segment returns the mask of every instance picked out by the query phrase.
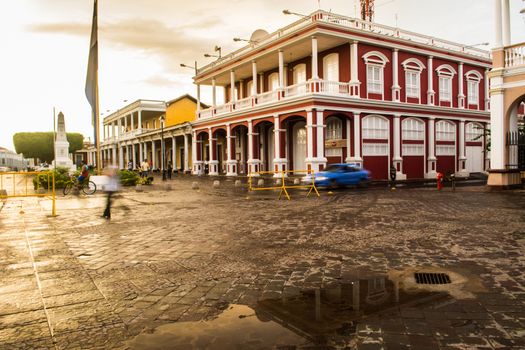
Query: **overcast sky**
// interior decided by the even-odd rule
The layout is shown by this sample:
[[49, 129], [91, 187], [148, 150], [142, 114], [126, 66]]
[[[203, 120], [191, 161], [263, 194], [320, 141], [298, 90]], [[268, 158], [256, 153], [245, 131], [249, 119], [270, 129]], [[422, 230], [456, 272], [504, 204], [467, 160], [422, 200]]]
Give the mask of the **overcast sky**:
[[[192, 64], [197, 59], [199, 66], [209, 63], [212, 59], [203, 57], [203, 53], [212, 53], [215, 45], [222, 45], [223, 55], [241, 47], [242, 43], [233, 42], [232, 37], [249, 38], [253, 31], [260, 28], [271, 32], [294, 21], [298, 18], [281, 14], [284, 7], [296, 12], [308, 14], [318, 8], [353, 17], [356, 12], [355, 0], [202, 0], [185, 1], [177, 0], [99, 0], [99, 84], [101, 113], [108, 114], [125, 105], [124, 100], [132, 101], [139, 99], [169, 100], [186, 93], [195, 94], [195, 88], [192, 83], [192, 70], [181, 68], [180, 63]], [[92, 138], [91, 113], [84, 92], [93, 4], [93, 0], [17, 0], [2, 8], [0, 15], [0, 30], [3, 39], [0, 57], [0, 88], [1, 108], [0, 145], [12, 149], [12, 135], [17, 132], [30, 131], [50, 131], [53, 127], [53, 107], [65, 114], [67, 132], [79, 132]], [[470, 45], [493, 40], [492, 0], [376, 0], [376, 22], [393, 26], [397, 23], [401, 28]], [[525, 42], [525, 16], [518, 14], [525, 4], [520, 0], [511, 0], [512, 43]], [[209, 103], [210, 93], [205, 89], [202, 100]]]

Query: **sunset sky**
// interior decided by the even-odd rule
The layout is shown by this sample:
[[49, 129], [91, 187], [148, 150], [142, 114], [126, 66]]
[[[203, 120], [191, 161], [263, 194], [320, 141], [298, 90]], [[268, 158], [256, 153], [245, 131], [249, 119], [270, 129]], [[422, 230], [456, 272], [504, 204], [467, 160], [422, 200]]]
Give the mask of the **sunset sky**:
[[[320, 3], [316, 0], [196, 0], [190, 1], [168, 0], [99, 0], [99, 84], [101, 113], [108, 114], [136, 99], [170, 100], [186, 93], [195, 94], [195, 88], [192, 83], [192, 70], [181, 68], [180, 63], [191, 65], [197, 60], [199, 66], [209, 63], [214, 58], [204, 58], [203, 53], [212, 53], [215, 45], [222, 46], [223, 55], [244, 45], [234, 42], [233, 37], [249, 38], [253, 31], [260, 28], [271, 32], [294, 21], [298, 18], [281, 14], [284, 7], [296, 12], [307, 14], [317, 9]], [[84, 92], [93, 5], [93, 0], [17, 0], [2, 8], [0, 15], [0, 29], [3, 37], [0, 59], [0, 87], [2, 106], [2, 123], [0, 129], [0, 145], [13, 150], [12, 135], [17, 132], [30, 131], [50, 131], [53, 127], [53, 107], [65, 114], [67, 132], [77, 132], [92, 137], [91, 114]], [[493, 40], [493, 0], [376, 0], [376, 22], [393, 26], [397, 23], [401, 28], [470, 45]], [[520, 0], [511, 0], [512, 43], [525, 42], [525, 16], [518, 14], [525, 4]], [[321, 9], [344, 15], [355, 16], [355, 0], [320, 0]], [[203, 102], [209, 102], [211, 94], [209, 89], [203, 88]]]

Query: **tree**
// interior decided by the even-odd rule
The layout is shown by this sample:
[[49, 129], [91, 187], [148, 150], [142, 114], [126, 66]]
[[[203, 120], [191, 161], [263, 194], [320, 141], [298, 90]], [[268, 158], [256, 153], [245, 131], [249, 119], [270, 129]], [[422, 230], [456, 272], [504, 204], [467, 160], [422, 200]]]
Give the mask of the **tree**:
[[[54, 160], [53, 139], [53, 132], [22, 132], [20, 133], [16, 133], [13, 137], [13, 141], [16, 153], [23, 153], [25, 158], [37, 158], [43, 161], [50, 163]], [[69, 152], [73, 153], [83, 148], [83, 135], [79, 133], [66, 133], [66, 136], [69, 143]]]

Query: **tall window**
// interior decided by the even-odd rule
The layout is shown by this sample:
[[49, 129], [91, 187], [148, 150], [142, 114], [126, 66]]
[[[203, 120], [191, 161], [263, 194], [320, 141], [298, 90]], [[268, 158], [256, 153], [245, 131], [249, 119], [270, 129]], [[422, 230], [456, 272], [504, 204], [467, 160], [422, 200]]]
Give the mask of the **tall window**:
[[402, 125], [402, 140], [424, 140], [425, 136], [424, 132], [425, 130], [424, 124], [421, 120], [410, 118], [403, 120]]
[[367, 65], [367, 91], [370, 93], [383, 94], [383, 67], [375, 65]]
[[457, 74], [454, 68], [447, 64], [443, 64], [436, 69], [439, 79], [439, 101], [446, 102], [452, 102], [452, 83], [453, 77]]
[[410, 58], [401, 63], [405, 70], [405, 83], [406, 95], [407, 97], [420, 99], [421, 93], [420, 77], [422, 71], [425, 67], [423, 63], [419, 60], [414, 58]]
[[334, 81], [338, 82], [339, 80], [339, 55], [336, 53], [332, 53], [334, 54], [330, 54], [323, 58], [323, 76], [324, 80], [329, 81]]
[[363, 119], [362, 131], [363, 135], [363, 139], [388, 139], [388, 121], [385, 119], [378, 116], [368, 116]]
[[367, 84], [367, 94], [380, 94], [384, 99], [384, 68], [387, 62], [389, 62], [388, 58], [380, 52], [376, 51], [366, 53], [363, 57], [367, 68], [366, 72], [367, 76], [366, 78]]
[[332, 117], [327, 120], [325, 132], [325, 136], [326, 140], [331, 140], [342, 139], [342, 123], [340, 119], [335, 117]]
[[474, 105], [479, 106], [479, 95], [480, 81], [484, 78], [478, 71], [472, 70], [464, 74], [467, 81], [467, 97], [468, 97], [467, 101], [469, 105]]
[[436, 141], [455, 141], [456, 131], [456, 126], [454, 123], [446, 121], [440, 121], [436, 123]]
[[450, 102], [451, 101], [452, 91], [452, 77], [443, 76], [439, 78], [439, 95], [440, 101], [446, 101]]
[[270, 74], [268, 78], [269, 91], [274, 91], [278, 89], [279, 87], [279, 74], [275, 72], [275, 73]]
[[[332, 140], [338, 140], [342, 139], [342, 123], [340, 119], [336, 117], [331, 117], [327, 119], [325, 133], [325, 138], [327, 141]], [[342, 156], [342, 148], [338, 147], [339, 148], [325, 148], [325, 156]]]
[[306, 64], [299, 64], [293, 67], [293, 84], [297, 84], [301, 83], [306, 82]]
[[[403, 141], [407, 140], [414, 141], [423, 141], [425, 137], [425, 123], [418, 119], [409, 118], [403, 120], [402, 125], [402, 137]], [[424, 143], [402, 143], [402, 152], [403, 156], [424, 156]]]
[[466, 126], [466, 141], [469, 142], [482, 142], [483, 128], [481, 124], [475, 123], [468, 123]]

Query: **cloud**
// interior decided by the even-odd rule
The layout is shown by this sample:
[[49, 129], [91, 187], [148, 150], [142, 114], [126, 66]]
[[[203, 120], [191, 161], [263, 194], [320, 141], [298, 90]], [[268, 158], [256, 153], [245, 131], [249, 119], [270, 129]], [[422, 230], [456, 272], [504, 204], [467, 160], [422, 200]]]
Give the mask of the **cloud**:
[[[188, 23], [175, 27], [171, 27], [160, 21], [151, 19], [127, 19], [113, 23], [100, 23], [99, 28], [99, 39], [100, 45], [107, 45], [112, 49], [130, 50], [148, 57], [152, 56], [160, 59], [165, 69], [171, 72], [180, 70], [179, 64], [183, 62], [190, 63], [204, 54], [203, 48], [212, 47], [213, 39], [217, 32], [212, 29], [222, 25], [223, 21], [218, 17], [209, 17], [198, 23]], [[60, 22], [62, 23], [43, 23], [31, 25], [27, 29], [31, 32], [43, 34], [59, 34], [85, 37], [88, 42], [90, 33], [91, 23]]]

